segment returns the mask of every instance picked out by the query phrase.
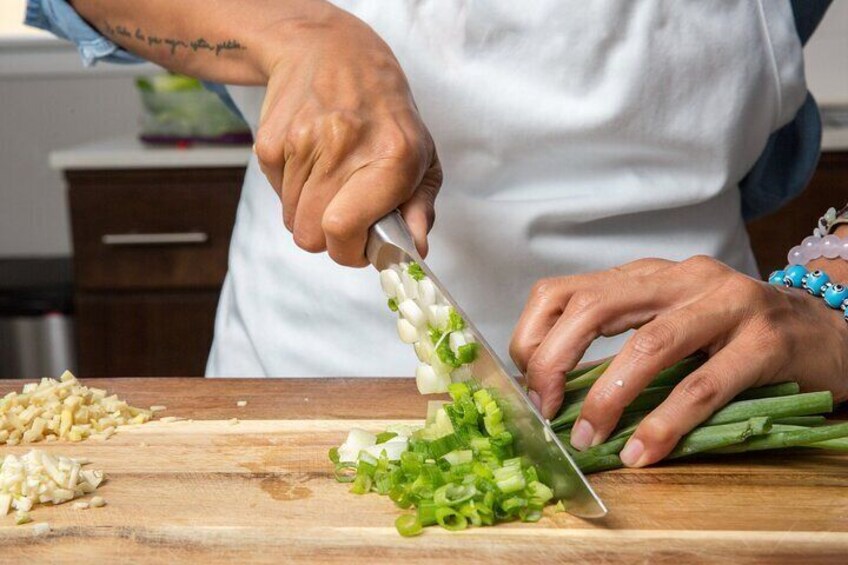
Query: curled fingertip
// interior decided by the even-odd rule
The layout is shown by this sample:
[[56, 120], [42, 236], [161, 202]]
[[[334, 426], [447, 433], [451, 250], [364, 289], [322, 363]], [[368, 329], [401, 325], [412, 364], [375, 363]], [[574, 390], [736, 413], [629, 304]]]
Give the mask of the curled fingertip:
[[619, 454], [619, 456], [623, 464], [629, 467], [641, 467], [648, 464], [648, 455], [645, 450], [643, 442], [637, 438], [631, 438]]
[[541, 397], [537, 392], [533, 390], [529, 390], [528, 393], [529, 398], [536, 408], [541, 410]]

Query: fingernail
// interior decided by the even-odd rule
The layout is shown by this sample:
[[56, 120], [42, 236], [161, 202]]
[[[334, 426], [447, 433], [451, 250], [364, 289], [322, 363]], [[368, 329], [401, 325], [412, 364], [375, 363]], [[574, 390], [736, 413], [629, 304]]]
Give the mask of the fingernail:
[[573, 428], [570, 436], [572, 446], [580, 451], [587, 449], [592, 444], [595, 433], [593, 426], [587, 421], [583, 419], [579, 419]]
[[619, 454], [622, 463], [629, 467], [636, 467], [641, 466], [644, 453], [644, 444], [638, 439], [630, 439]]
[[530, 399], [536, 407], [537, 409], [541, 410], [541, 398], [537, 392], [533, 390], [528, 391], [528, 395]]

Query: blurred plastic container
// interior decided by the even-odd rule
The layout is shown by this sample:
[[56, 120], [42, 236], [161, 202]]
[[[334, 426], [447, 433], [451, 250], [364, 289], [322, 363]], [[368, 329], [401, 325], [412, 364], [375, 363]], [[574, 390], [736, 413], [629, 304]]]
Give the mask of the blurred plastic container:
[[151, 77], [137, 78], [136, 84], [141, 96], [144, 109], [141, 124], [141, 140], [148, 143], [163, 144], [182, 144], [195, 142], [231, 144], [251, 144], [252, 140], [249, 128], [242, 118], [235, 113], [214, 93], [205, 89], [200, 81], [186, 76], [171, 74], [164, 74]]

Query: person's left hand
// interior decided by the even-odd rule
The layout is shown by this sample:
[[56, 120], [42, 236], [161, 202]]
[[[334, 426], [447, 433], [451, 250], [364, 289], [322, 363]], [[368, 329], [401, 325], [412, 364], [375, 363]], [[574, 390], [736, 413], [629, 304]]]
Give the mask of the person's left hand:
[[662, 404], [645, 417], [619, 456], [627, 466], [644, 466], [663, 459], [682, 437], [745, 389], [776, 382], [797, 381], [804, 390], [831, 390], [836, 400], [848, 398], [848, 327], [841, 314], [803, 291], [773, 286], [742, 274], [713, 259], [701, 256], [681, 262], [653, 259], [640, 260], [608, 271], [542, 280], [535, 285], [513, 335], [509, 353], [527, 377], [528, 384], [545, 417], [552, 418], [563, 401], [565, 372], [573, 368], [596, 337], [614, 335], [639, 327], [586, 397], [581, 414], [572, 429], [571, 444], [581, 450], [603, 442], [615, 427], [625, 407], [649, 384], [654, 375], [700, 349], [710, 355], [707, 362], [683, 380]]

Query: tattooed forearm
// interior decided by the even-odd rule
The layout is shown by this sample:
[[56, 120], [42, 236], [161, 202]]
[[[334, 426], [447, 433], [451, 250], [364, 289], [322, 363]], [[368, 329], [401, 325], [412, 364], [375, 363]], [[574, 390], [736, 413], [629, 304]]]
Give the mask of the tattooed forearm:
[[113, 25], [106, 20], [104, 27], [105, 34], [115, 39], [123, 38], [150, 46], [167, 45], [171, 55], [175, 55], [178, 51], [183, 50], [194, 52], [208, 52], [217, 56], [226, 51], [242, 51], [247, 49], [237, 39], [227, 39], [222, 41], [211, 43], [202, 37], [191, 40], [169, 37], [162, 37], [148, 33], [137, 27], [132, 31], [124, 25]]

